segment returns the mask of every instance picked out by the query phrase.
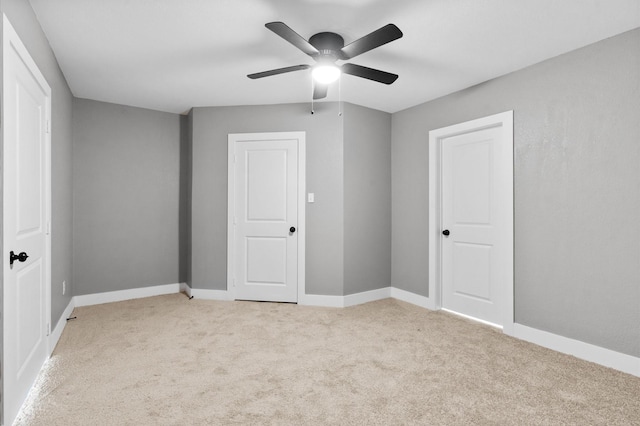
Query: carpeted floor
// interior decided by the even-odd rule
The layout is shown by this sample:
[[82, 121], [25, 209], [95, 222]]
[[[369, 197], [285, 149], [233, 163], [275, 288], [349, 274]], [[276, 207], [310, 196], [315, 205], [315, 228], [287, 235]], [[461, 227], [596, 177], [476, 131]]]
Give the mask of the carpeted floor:
[[391, 299], [343, 309], [319, 308], [273, 303], [203, 301], [176, 294], [75, 309], [76, 321], [70, 321], [18, 419], [17, 425], [210, 425], [245, 424], [312, 425], [388, 425], [409, 424], [432, 425], [494, 424], [579, 425], [640, 425], [640, 378], [628, 375], [505, 336], [500, 331], [441, 312], [433, 312]]

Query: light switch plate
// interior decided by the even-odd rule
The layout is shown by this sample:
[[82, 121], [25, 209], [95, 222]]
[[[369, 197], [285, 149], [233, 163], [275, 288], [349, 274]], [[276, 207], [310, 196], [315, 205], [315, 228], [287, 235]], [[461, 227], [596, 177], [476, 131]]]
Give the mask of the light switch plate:
[[313, 193], [308, 193], [308, 202], [310, 203], [314, 203], [315, 201], [315, 194]]

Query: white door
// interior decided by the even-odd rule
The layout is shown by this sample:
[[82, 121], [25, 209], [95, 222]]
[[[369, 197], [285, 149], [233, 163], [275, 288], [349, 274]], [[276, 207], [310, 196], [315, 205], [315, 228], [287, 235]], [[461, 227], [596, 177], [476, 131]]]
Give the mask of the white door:
[[299, 249], [301, 228], [299, 205], [300, 190], [299, 171], [299, 153], [300, 133], [290, 134], [258, 134], [230, 135], [230, 151], [234, 152], [233, 162], [234, 175], [231, 181], [234, 185], [232, 244], [231, 283], [234, 287], [235, 299], [284, 302], [298, 302]]
[[512, 192], [512, 143], [503, 125], [470, 124], [445, 131], [437, 140], [440, 150], [440, 185], [441, 191], [440, 226], [437, 231], [441, 249], [442, 308], [500, 326], [508, 319], [508, 310], [512, 310], [513, 279], [512, 274], [513, 215]]
[[[11, 424], [35, 379], [48, 356], [50, 269], [50, 148], [49, 127], [51, 90], [6, 18], [3, 16], [3, 49], [4, 159], [3, 214], [4, 340], [4, 424]], [[24, 255], [11, 263], [10, 256], [12, 252], [14, 256]]]

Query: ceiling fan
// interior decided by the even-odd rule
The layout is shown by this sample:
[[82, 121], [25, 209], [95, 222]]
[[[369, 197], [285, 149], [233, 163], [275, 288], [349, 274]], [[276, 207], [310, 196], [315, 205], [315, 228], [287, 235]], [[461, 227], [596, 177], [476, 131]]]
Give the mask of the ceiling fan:
[[337, 60], [348, 60], [402, 37], [403, 33], [395, 24], [389, 24], [345, 46], [343, 37], [333, 32], [323, 32], [315, 34], [307, 41], [288, 26], [282, 22], [271, 22], [264, 25], [270, 30], [293, 45], [316, 61], [315, 65], [304, 64], [275, 69], [267, 71], [249, 74], [249, 78], [256, 79], [285, 73], [313, 68], [312, 72], [314, 83], [313, 100], [327, 97], [328, 84], [336, 80], [343, 73], [390, 85], [397, 79], [399, 75], [350, 63], [336, 65]]

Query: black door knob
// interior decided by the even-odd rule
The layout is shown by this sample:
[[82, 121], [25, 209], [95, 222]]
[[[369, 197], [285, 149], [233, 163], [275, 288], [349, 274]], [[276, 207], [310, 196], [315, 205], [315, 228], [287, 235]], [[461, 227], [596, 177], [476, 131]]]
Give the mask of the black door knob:
[[17, 255], [12, 251], [10, 251], [10, 265], [14, 265], [12, 264], [17, 260], [20, 262], [25, 262], [29, 256], [28, 256], [26, 252], [22, 252]]
[[289, 233], [293, 233], [297, 230], [296, 229], [295, 227], [290, 227], [289, 231], [291, 232]]
[[450, 231], [446, 229], [442, 231], [442, 234], [446, 236], [449, 236], [450, 235]]

